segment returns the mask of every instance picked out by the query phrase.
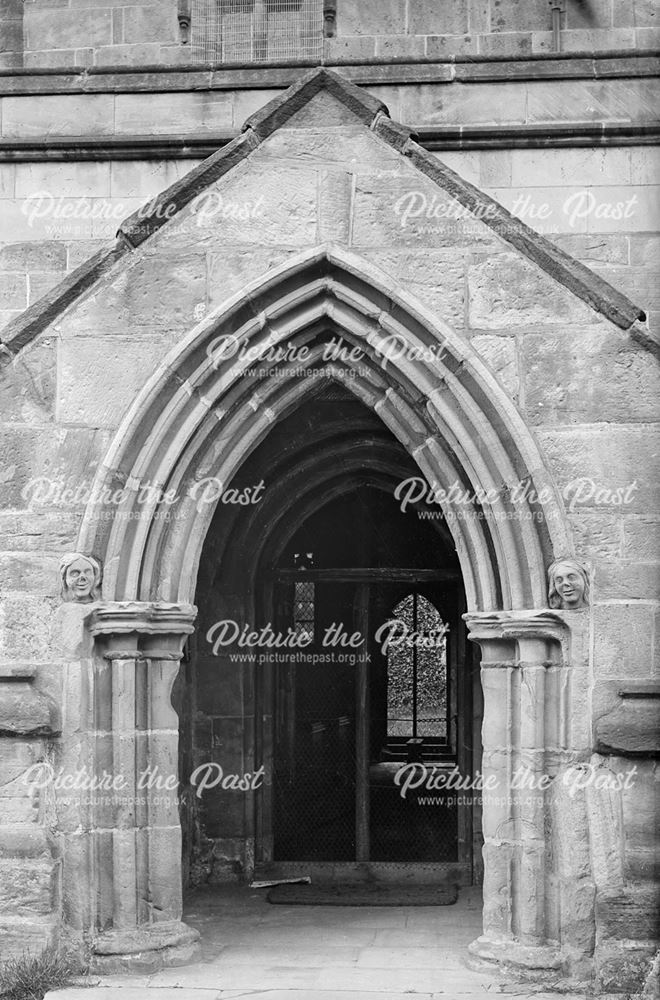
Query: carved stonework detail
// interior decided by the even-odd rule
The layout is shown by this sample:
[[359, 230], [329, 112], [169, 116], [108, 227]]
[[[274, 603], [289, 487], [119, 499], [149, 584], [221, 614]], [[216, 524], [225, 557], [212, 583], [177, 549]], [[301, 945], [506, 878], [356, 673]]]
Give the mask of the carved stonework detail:
[[63, 602], [86, 603], [92, 603], [100, 599], [100, 590], [102, 571], [100, 562], [91, 556], [76, 552], [65, 554], [61, 559], [59, 565], [59, 571], [61, 583], [61, 594]]
[[580, 610], [589, 606], [589, 577], [587, 569], [572, 558], [555, 560], [548, 569], [548, 603], [550, 608], [564, 610]]

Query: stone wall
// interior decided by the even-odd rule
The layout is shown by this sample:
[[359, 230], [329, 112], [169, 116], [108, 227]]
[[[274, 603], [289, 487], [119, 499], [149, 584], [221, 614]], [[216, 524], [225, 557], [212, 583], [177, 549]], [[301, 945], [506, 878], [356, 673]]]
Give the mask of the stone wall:
[[[518, 56], [553, 51], [552, 16], [548, 0], [338, 0], [335, 35], [325, 39], [325, 60], [354, 62], [414, 58], [443, 59], [455, 55]], [[0, 65], [36, 67], [61, 66], [180, 64], [190, 62], [197, 54], [185, 43], [177, 18], [177, 0], [24, 0], [9, 0], [9, 15], [0, 30]], [[588, 4], [568, 0], [561, 21], [561, 50], [570, 52], [652, 49], [659, 46], [658, 6], [655, 0], [596, 0]]]

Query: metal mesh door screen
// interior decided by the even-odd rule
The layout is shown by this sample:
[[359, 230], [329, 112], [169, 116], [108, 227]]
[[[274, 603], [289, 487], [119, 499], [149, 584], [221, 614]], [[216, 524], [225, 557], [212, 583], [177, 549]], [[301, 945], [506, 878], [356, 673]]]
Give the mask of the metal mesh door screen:
[[348, 662], [321, 660], [328, 652], [320, 641], [325, 629], [334, 621], [351, 621], [353, 587], [301, 580], [285, 588], [286, 598], [283, 602], [283, 628], [292, 624], [298, 634], [305, 633], [314, 640], [304, 652], [310, 655], [280, 667], [277, 673], [276, 731], [273, 776], [275, 805], [274, 814], [274, 861], [350, 861], [355, 859], [355, 666]]
[[191, 57], [196, 62], [243, 63], [320, 59], [322, 55], [323, 35], [323, 0], [192, 0], [191, 15]]
[[[291, 661], [278, 668], [273, 771], [274, 813], [274, 860], [280, 862], [350, 862], [366, 856], [358, 853], [358, 827], [365, 828], [369, 859], [378, 862], [418, 862], [453, 863], [458, 861], [458, 812], [456, 795], [412, 789], [403, 797], [394, 776], [402, 762], [383, 761], [381, 741], [372, 741], [371, 752], [358, 771], [358, 723], [362, 712], [387, 716], [387, 687], [381, 675], [378, 698], [372, 698], [371, 708], [358, 706], [357, 663], [343, 662], [334, 657], [329, 662]], [[328, 654], [320, 639], [330, 622], [344, 622], [349, 632], [353, 626], [355, 584], [300, 580], [285, 587], [286, 599], [281, 604], [284, 627], [292, 625], [298, 634], [306, 633], [312, 640], [307, 653], [324, 655]], [[369, 804], [367, 823], [358, 819], [357, 794], [359, 781], [364, 783]], [[382, 675], [385, 664], [374, 657], [371, 668], [371, 688], [376, 694], [377, 670]], [[381, 585], [382, 605], [390, 607], [389, 591]]]

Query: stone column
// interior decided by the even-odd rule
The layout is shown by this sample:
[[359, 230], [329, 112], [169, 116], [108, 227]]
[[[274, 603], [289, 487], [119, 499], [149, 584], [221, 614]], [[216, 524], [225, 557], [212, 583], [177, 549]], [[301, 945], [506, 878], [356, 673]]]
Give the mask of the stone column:
[[552, 830], [548, 822], [546, 795], [560, 767], [570, 756], [568, 723], [570, 667], [568, 653], [568, 633], [561, 615], [549, 611], [468, 614], [469, 638], [479, 644], [482, 654], [481, 671], [484, 701], [482, 774], [486, 783], [483, 800], [484, 860], [484, 934], [469, 947], [473, 957], [524, 968], [557, 969], [562, 965], [559, 950], [558, 902], [552, 871]]
[[93, 966], [96, 971], [146, 970], [193, 961], [198, 951], [198, 933], [182, 924], [181, 837], [178, 809], [178, 720], [170, 701], [186, 635], [191, 634], [196, 611], [192, 606], [155, 603], [120, 602], [99, 604], [89, 617], [89, 629], [94, 639], [95, 680], [94, 699], [97, 733], [96, 773], [108, 770], [119, 782], [96, 810], [98, 873]]

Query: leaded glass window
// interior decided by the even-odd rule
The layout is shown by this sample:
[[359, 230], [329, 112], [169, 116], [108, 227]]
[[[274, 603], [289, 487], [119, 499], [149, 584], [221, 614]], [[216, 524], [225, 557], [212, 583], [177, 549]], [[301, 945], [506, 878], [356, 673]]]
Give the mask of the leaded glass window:
[[439, 612], [427, 599], [415, 592], [405, 597], [394, 609], [392, 617], [404, 623], [411, 642], [389, 647], [387, 654], [387, 737], [421, 738], [426, 737], [447, 738], [447, 628]]

